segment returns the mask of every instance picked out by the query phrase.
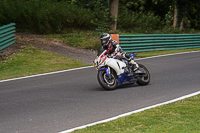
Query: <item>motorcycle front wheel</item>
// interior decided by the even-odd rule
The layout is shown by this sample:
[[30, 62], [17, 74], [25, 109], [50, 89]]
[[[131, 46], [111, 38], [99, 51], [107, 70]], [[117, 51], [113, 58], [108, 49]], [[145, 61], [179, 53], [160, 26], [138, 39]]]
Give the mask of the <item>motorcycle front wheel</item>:
[[112, 90], [116, 89], [117, 85], [117, 77], [116, 76], [112, 71], [109, 76], [106, 74], [106, 71], [98, 71], [98, 72], [97, 76], [99, 84], [106, 90]]

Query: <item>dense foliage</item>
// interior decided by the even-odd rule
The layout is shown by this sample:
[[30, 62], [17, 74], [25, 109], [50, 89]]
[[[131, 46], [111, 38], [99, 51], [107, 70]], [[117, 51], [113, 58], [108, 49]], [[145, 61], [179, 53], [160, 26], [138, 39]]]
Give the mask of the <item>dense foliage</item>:
[[[0, 0], [0, 25], [4, 25], [13, 22], [17, 23], [17, 29], [23, 29], [39, 33], [56, 33], [74, 28], [79, 29], [99, 31], [108, 31], [109, 29], [110, 21], [109, 16], [110, 0], [91, 0], [93, 1], [85, 0]], [[140, 32], [144, 33], [155, 30], [172, 29], [173, 22], [174, 18], [174, 7], [177, 6], [178, 11], [178, 27], [180, 24], [183, 20], [184, 29], [200, 29], [200, 16], [198, 12], [200, 9], [200, 1], [196, 0], [190, 1], [190, 0], [124, 0], [120, 0], [118, 13], [117, 24], [117, 29], [122, 30]], [[176, 6], [175, 1], [178, 2]]]
[[68, 28], [74, 28], [89, 29], [93, 28], [90, 24], [91, 20], [95, 18], [92, 12], [83, 8], [73, 5], [68, 4], [70, 3], [64, 2], [56, 2], [49, 0], [31, 0], [24, 2], [21, 1], [23, 0], [1, 0], [0, 3], [0, 25], [7, 24], [13, 22], [17, 23], [17, 28], [27, 29], [33, 31], [33, 32], [44, 33], [58, 32], [63, 29]]

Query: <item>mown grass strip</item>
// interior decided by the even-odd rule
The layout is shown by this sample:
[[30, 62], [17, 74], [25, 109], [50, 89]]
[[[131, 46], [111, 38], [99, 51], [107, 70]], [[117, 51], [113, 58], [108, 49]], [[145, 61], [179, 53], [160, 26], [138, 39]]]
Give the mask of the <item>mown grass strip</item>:
[[195, 48], [193, 49], [186, 49], [172, 50], [161, 51], [157, 51], [143, 52], [137, 54], [137, 57], [143, 58], [148, 57], [162, 55], [171, 54], [178, 53], [187, 52], [196, 51], [200, 51], [200, 48]]

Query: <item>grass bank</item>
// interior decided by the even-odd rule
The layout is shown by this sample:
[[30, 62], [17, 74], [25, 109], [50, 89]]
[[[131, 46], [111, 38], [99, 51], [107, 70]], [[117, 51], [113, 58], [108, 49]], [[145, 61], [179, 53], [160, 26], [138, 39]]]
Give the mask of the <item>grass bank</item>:
[[61, 42], [69, 46], [71, 46], [81, 48], [88, 49], [99, 50], [100, 48], [100, 38], [99, 40], [100, 34], [90, 31], [84, 31], [72, 30], [70, 31], [69, 31], [65, 33], [59, 34], [55, 34], [43, 35], [43, 37], [45, 37], [49, 39], [53, 39], [53, 40]]

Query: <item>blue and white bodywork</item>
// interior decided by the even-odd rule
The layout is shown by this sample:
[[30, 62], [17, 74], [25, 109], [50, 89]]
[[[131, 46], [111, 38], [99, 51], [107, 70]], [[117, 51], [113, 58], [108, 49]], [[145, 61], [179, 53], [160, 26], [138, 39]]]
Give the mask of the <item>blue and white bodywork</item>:
[[[107, 90], [111, 90], [115, 89], [118, 85], [121, 85], [127, 83], [136, 83], [136, 82], [140, 85], [146, 85], [149, 83], [150, 79], [150, 75], [146, 67], [140, 64], [139, 65], [138, 67], [141, 73], [137, 73], [133, 71], [130, 65], [127, 60], [121, 59], [117, 59], [116, 57], [118, 56], [110, 57], [109, 57], [106, 55], [107, 51], [105, 50], [101, 55], [97, 56], [97, 57], [94, 61], [94, 66], [98, 71], [97, 77], [99, 82], [101, 86]], [[129, 55], [132, 60], [133, 60], [136, 53], [134, 53]], [[133, 75], [130, 75], [131, 74]]]
[[[127, 66], [128, 61], [124, 60], [123, 61], [118, 59], [116, 59], [113, 57], [101, 56], [102, 55], [98, 56], [102, 58], [96, 58], [94, 62], [98, 62], [97, 63], [93, 65], [100, 71], [101, 71], [105, 70], [108, 77], [110, 74], [110, 68], [114, 69], [117, 75], [118, 82], [118, 86], [119, 85], [126, 83], [133, 83], [137, 81], [137, 79], [135, 78], [131, 78], [129, 74], [125, 74], [124, 71], [126, 70], [124, 70]], [[136, 54], [137, 53], [130, 54], [131, 57], [129, 58], [133, 59]]]

